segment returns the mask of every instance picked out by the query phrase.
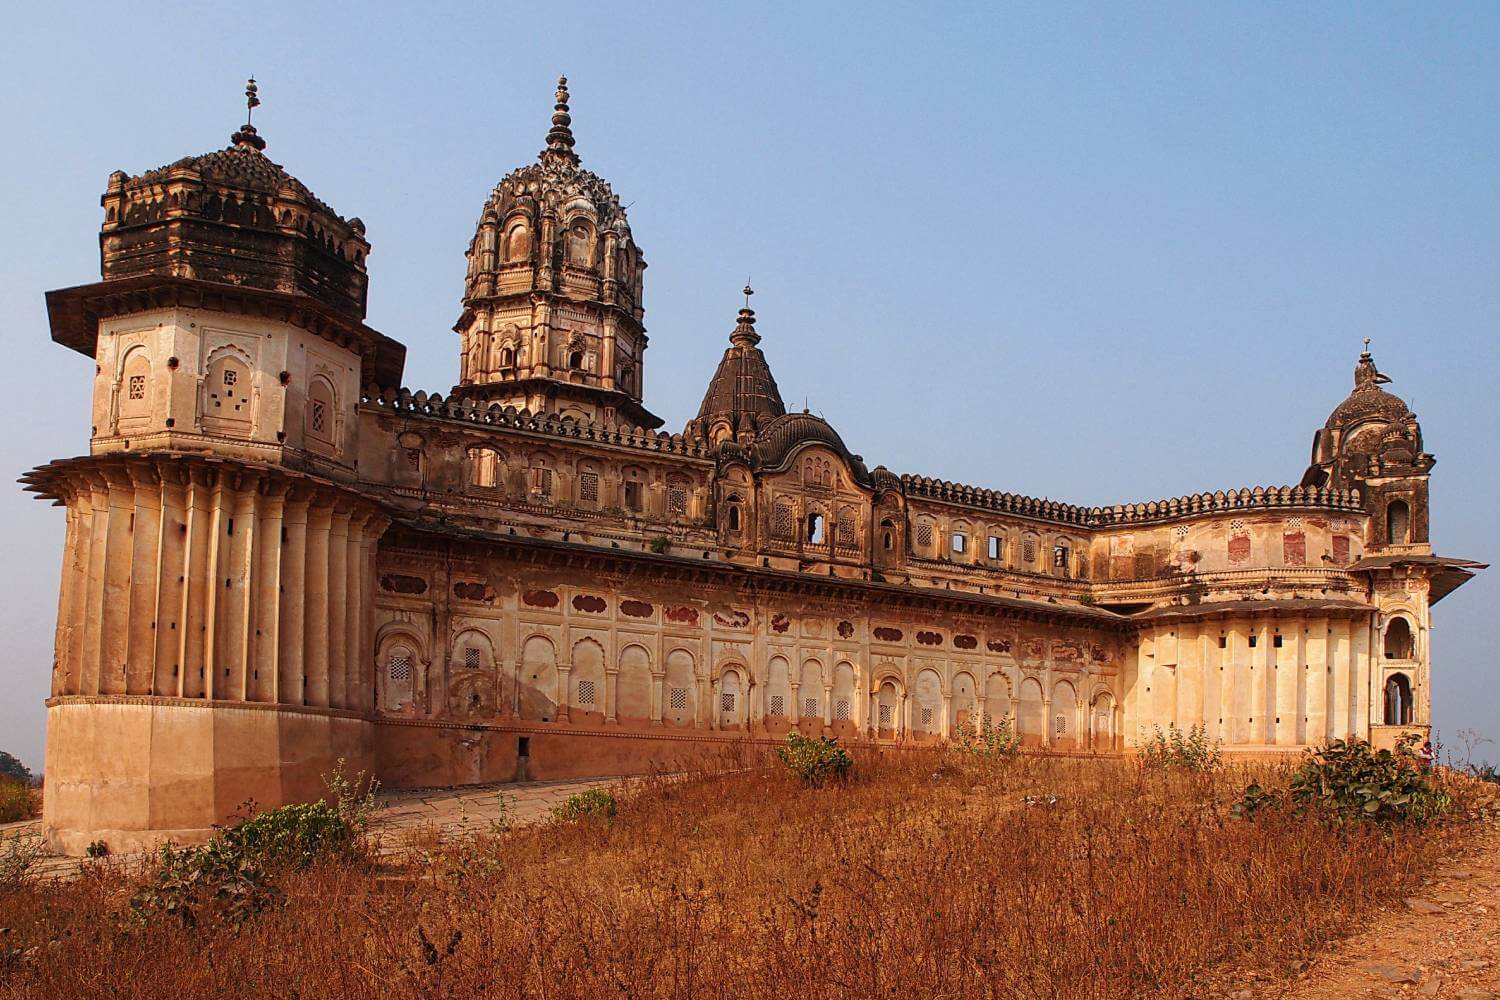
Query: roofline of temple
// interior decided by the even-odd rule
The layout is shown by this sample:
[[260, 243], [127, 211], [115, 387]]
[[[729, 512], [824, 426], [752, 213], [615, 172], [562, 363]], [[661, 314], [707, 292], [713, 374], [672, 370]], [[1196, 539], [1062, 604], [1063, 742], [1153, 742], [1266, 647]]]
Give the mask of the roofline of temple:
[[[1307, 486], [1262, 486], [1206, 492], [1155, 501], [1086, 507], [907, 474], [900, 476], [903, 495], [1087, 530], [1168, 522], [1187, 517], [1261, 509], [1311, 509], [1350, 514], [1365, 514], [1359, 491]], [[681, 434], [655, 433], [645, 428], [581, 422], [555, 415], [467, 399], [445, 398], [438, 393], [366, 386], [362, 404], [395, 412], [486, 427], [504, 428], [700, 460], [713, 460], [716, 450], [704, 442]]]

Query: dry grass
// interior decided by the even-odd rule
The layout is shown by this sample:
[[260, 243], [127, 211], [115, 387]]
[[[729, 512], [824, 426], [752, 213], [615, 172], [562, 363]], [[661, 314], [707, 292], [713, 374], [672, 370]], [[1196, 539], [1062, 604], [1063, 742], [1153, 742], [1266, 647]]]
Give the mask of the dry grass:
[[[137, 924], [128, 914], [129, 879], [104, 870], [66, 885], [24, 888], [0, 899], [9, 965], [0, 964], [0, 994], [32, 997], [119, 996], [478, 997], [1117, 997], [1202, 995], [1201, 980], [1237, 966], [1286, 970], [1463, 841], [1465, 828], [1333, 833], [1314, 823], [1275, 815], [1253, 824], [1228, 818], [1228, 804], [1248, 776], [1231, 771], [1207, 777], [1147, 771], [1127, 762], [1033, 758], [993, 763], [952, 754], [859, 754], [854, 781], [811, 790], [768, 768], [648, 783], [622, 792], [618, 816], [457, 839], [414, 838], [408, 867], [376, 871], [343, 863], [281, 876], [286, 902], [236, 930]], [[1024, 806], [1031, 794], [1058, 796], [1056, 806]]]

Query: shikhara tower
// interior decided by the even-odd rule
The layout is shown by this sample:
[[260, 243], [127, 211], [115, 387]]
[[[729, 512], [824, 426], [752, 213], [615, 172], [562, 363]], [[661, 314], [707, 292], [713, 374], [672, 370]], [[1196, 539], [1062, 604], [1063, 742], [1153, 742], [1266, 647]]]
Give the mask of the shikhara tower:
[[867, 466], [826, 419], [785, 408], [747, 295], [697, 413], [674, 435], [643, 406], [643, 258], [611, 187], [579, 164], [562, 80], [543, 152], [494, 188], [468, 250], [458, 383], [448, 397], [400, 387], [405, 348], [364, 324], [370, 245], [360, 219], [343, 217], [272, 159], [249, 115], [226, 148], [107, 180], [100, 237], [102, 281], [47, 293], [52, 338], [95, 364], [89, 449], [26, 474], [26, 488], [66, 509], [66, 536], [48, 719], [44, 829], [52, 846], [77, 854], [96, 839], [118, 852], [205, 837], [250, 798], [264, 806], [316, 797], [339, 759], [393, 787], [622, 773], [682, 766], [733, 741], [769, 746], [793, 729], [858, 741], [931, 745], [982, 719], [1008, 719], [1028, 746], [1071, 753], [1124, 753], [1155, 728], [1201, 726], [1230, 753], [1279, 753], [1351, 736], [1385, 744], [1430, 724], [1431, 608], [1481, 565], [1434, 555], [1429, 538], [1430, 456], [1415, 417], [1364, 352], [1351, 393], [1318, 432], [1302, 485], [1209, 492], [1147, 503], [1086, 508]]
[[460, 381], [455, 393], [586, 422], [601, 421], [655, 429], [663, 422], [642, 406], [643, 365], [647, 339], [643, 324], [642, 279], [646, 263], [633, 238], [624, 210], [609, 184], [580, 165], [571, 128], [566, 78], [559, 78], [551, 130], [536, 163], [512, 171], [496, 187], [483, 208], [477, 231], [469, 247], [463, 311], [454, 328], [461, 336]]

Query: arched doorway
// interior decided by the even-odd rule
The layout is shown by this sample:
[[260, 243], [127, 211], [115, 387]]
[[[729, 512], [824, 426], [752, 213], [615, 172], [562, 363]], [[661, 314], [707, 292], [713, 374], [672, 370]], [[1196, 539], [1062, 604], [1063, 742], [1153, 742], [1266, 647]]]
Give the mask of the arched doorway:
[[880, 685], [875, 698], [875, 725], [877, 737], [881, 739], [894, 739], [899, 731], [899, 718], [900, 696], [897, 688], [893, 681], [887, 680]]
[[1413, 702], [1410, 681], [1404, 673], [1394, 673], [1386, 680], [1385, 689], [1384, 721], [1386, 725], [1411, 725], [1413, 720]]

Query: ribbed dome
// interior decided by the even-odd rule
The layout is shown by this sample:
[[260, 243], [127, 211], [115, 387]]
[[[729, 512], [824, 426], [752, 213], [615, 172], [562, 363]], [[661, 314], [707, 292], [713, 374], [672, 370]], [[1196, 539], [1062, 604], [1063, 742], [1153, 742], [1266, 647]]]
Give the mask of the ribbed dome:
[[840, 455], [849, 466], [854, 479], [865, 486], [873, 485], [873, 478], [861, 458], [850, 451], [834, 428], [822, 418], [806, 412], [781, 414], [762, 429], [755, 442], [755, 456], [759, 467], [768, 471], [777, 471], [783, 468], [801, 445], [813, 443], [826, 445]]
[[[204, 182], [256, 193], [304, 201], [314, 209], [336, 219], [343, 220], [330, 206], [320, 200], [301, 182], [264, 154], [262, 141], [259, 148], [241, 138], [237, 143], [226, 148], [194, 156], [188, 156], [130, 179], [122, 173], [116, 175], [128, 186], [163, 183], [185, 171], [196, 173]], [[362, 231], [363, 225], [356, 220], [353, 227]]]
[[1347, 427], [1371, 419], [1379, 419], [1402, 424], [1414, 415], [1405, 402], [1398, 397], [1380, 388], [1381, 384], [1388, 383], [1390, 379], [1378, 371], [1369, 352], [1365, 351], [1361, 356], [1355, 370], [1355, 389], [1332, 413], [1325, 424], [1328, 429]]

